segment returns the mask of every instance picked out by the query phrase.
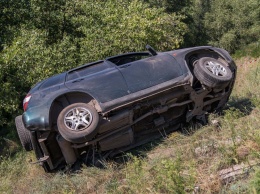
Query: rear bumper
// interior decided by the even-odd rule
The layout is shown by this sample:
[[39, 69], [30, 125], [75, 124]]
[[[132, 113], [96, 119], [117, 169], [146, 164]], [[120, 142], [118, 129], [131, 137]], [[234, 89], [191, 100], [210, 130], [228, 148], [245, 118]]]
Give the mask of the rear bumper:
[[[36, 157], [38, 161], [34, 163], [40, 163], [40, 165], [44, 168], [46, 172], [50, 172], [49, 164], [45, 162], [41, 162], [45, 156], [45, 155], [42, 149], [39, 140], [38, 142], [37, 132], [35, 131], [28, 131], [30, 135], [28, 136], [30, 143], [30, 149], [27, 150], [25, 147], [26, 151], [29, 151], [34, 150]], [[24, 123], [23, 120], [20, 114], [19, 119], [20, 125], [23, 125], [23, 129], [27, 131], [27, 128], [24, 127]], [[20, 131], [18, 129], [19, 125], [15, 127], [17, 127], [17, 131]], [[17, 118], [16, 121], [17, 123]], [[19, 136], [19, 132], [18, 133]], [[21, 128], [20, 130], [21, 131]]]
[[29, 109], [25, 112], [24, 112], [22, 116], [23, 122], [26, 128], [31, 131], [45, 131], [50, 130], [49, 127], [49, 122], [48, 115], [45, 113], [49, 113], [48, 109], [45, 107], [34, 107]]

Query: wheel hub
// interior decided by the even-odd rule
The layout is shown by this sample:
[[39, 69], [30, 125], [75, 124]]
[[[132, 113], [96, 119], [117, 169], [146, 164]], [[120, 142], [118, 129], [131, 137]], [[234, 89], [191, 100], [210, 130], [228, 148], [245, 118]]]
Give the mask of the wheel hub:
[[227, 75], [227, 72], [225, 67], [221, 64], [217, 62], [213, 61], [208, 61], [210, 62], [207, 62], [205, 66], [207, 70], [211, 72], [213, 74], [217, 76], [218, 76], [222, 77]]
[[69, 128], [70, 130], [75, 131], [81, 131], [89, 127], [91, 123], [93, 118], [91, 113], [88, 109], [80, 107], [76, 107], [76, 108], [71, 109], [65, 114], [64, 121], [65, 126]]

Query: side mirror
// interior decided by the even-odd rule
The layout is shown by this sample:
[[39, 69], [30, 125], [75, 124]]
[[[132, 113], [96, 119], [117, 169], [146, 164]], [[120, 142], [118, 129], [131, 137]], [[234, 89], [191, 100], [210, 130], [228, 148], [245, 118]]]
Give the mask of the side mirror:
[[154, 48], [153, 48], [149, 45], [147, 43], [146, 48], [151, 54], [151, 55], [156, 56], [157, 54], [157, 53]]

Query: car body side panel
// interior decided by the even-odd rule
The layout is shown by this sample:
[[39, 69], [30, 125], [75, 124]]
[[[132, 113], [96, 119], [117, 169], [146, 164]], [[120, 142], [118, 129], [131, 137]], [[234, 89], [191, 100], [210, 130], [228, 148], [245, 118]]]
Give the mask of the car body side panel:
[[26, 128], [30, 130], [50, 130], [49, 125], [49, 112], [53, 101], [58, 97], [63, 94], [70, 92], [70, 90], [65, 87], [64, 88], [64, 84], [60, 84], [49, 88], [43, 89], [45, 90], [40, 90], [31, 94], [31, 96], [32, 96], [27, 109], [23, 114], [23, 121]]
[[[189, 84], [189, 80], [191, 79], [192, 75], [188, 73], [179, 77], [160, 84], [134, 93], [129, 94], [113, 100], [103, 103], [100, 101], [99, 96], [95, 96], [95, 94], [84, 90], [81, 88], [71, 90], [66, 87], [62, 86], [54, 86], [53, 89], [51, 88], [38, 92], [32, 96], [30, 103], [28, 107], [28, 110], [23, 113], [23, 121], [27, 129], [32, 130], [50, 130], [49, 121], [49, 115], [52, 103], [55, 99], [64, 94], [75, 92], [80, 92], [85, 93], [91, 96], [98, 102], [102, 112], [106, 112], [116, 108], [121, 107], [135, 101], [145, 98], [149, 96], [176, 86], [184, 84]], [[38, 96], [35, 99], [34, 96]]]
[[192, 75], [189, 71], [188, 73], [182, 75], [176, 78], [148, 88], [139, 91], [117, 99], [104, 103], [100, 103], [100, 107], [102, 108], [102, 112], [106, 112], [125, 106], [129, 104], [145, 98], [149, 96], [154, 95], [161, 92], [178, 86], [181, 85], [191, 84], [190, 81], [192, 79]]
[[[138, 91], [130, 93], [127, 85], [120, 72], [114, 68], [114, 70], [106, 70], [101, 73], [97, 72], [96, 74], [90, 75], [79, 81], [70, 79], [71, 83], [66, 83], [67, 87], [66, 88], [63, 82], [45, 89], [36, 91], [32, 89], [33, 90], [32, 97], [29, 103], [28, 108], [23, 115], [23, 120], [26, 128], [30, 130], [50, 130], [49, 116], [51, 107], [55, 99], [64, 94], [72, 92], [81, 92], [86, 93], [94, 98], [102, 109], [100, 111], [104, 113], [124, 106], [168, 89], [180, 85], [191, 84], [193, 77], [192, 73], [190, 72], [187, 64], [185, 61], [185, 56], [194, 51], [199, 50], [211, 49], [221, 54], [228, 61], [232, 61], [231, 57], [223, 50], [208, 46], [206, 47], [197, 47], [172, 51], [166, 53], [173, 56], [180, 65], [182, 75], [176, 76], [172, 79]], [[76, 81], [75, 84], [78, 87], [74, 87], [72, 81]], [[97, 75], [97, 79], [93, 78]]]
[[118, 70], [117, 68], [113, 67], [111, 67], [100, 72], [94, 73], [90, 75], [83, 77], [80, 78], [76, 80], [72, 80], [65, 83], [66, 87], [70, 89], [82, 91], [84, 91], [92, 96], [94, 96], [97, 101], [102, 103], [107, 102], [120, 97], [125, 96], [129, 94], [128, 88], [122, 75]]
[[140, 91], [145, 89], [162, 83], [176, 78], [182, 75], [184, 73], [183, 72], [179, 65], [173, 56], [163, 53], [161, 53], [156, 56], [154, 56], [141, 60], [129, 63], [119, 66], [119, 69], [122, 73], [125, 79], [128, 86], [130, 92], [133, 93]]

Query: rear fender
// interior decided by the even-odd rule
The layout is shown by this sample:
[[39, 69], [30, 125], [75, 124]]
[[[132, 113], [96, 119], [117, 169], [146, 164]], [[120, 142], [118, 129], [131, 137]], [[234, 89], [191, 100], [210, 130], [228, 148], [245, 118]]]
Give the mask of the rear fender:
[[80, 92], [76, 91], [74, 92], [65, 93], [61, 95], [60, 95], [54, 99], [51, 105], [49, 112], [49, 122], [51, 127], [55, 126], [60, 112], [66, 107], [71, 104], [78, 103], [86, 103], [91, 105], [98, 111], [96, 112], [101, 112], [101, 109], [99, 104], [94, 97], [84, 92]]

